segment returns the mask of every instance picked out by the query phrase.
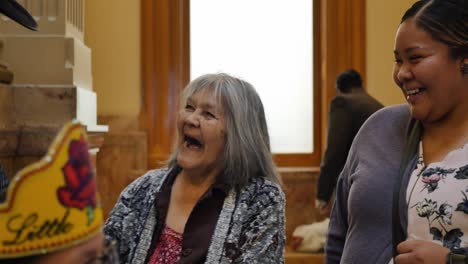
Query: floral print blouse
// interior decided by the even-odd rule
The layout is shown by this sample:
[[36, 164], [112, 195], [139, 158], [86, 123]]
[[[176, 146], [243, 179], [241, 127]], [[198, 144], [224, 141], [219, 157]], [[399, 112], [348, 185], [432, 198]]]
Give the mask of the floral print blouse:
[[162, 232], [161, 236], [154, 252], [150, 259], [149, 264], [175, 264], [179, 261], [182, 249], [182, 244], [183, 234], [181, 234], [164, 224], [164, 228]]
[[460, 248], [468, 248], [468, 143], [462, 147], [451, 151], [442, 161], [424, 165], [422, 143], [420, 141], [420, 156], [416, 167], [411, 176], [407, 189], [408, 213], [408, 239], [428, 240], [444, 246], [451, 249]]

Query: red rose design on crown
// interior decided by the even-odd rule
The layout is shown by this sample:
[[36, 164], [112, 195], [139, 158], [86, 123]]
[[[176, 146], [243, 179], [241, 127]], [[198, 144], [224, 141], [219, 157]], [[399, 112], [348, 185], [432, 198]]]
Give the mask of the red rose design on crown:
[[89, 157], [87, 143], [82, 136], [79, 140], [72, 140], [69, 145], [68, 153], [69, 157], [67, 162], [62, 169], [64, 176], [66, 185], [61, 187], [57, 191], [57, 193], [60, 203], [67, 208], [76, 208], [81, 210], [86, 208], [86, 212], [88, 217], [88, 226], [94, 218], [93, 208], [96, 208], [96, 184], [93, 171], [93, 168], [90, 162]]

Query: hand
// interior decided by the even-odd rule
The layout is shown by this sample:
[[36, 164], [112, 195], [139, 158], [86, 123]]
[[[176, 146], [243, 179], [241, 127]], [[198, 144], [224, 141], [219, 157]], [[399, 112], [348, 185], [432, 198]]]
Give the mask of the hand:
[[329, 217], [331, 213], [332, 206], [331, 203], [327, 203], [325, 206], [320, 209], [320, 214], [323, 216], [325, 216]]
[[417, 240], [409, 240], [401, 243], [397, 246], [397, 250], [399, 254], [396, 258], [395, 261], [396, 264], [418, 263], [431, 264], [442, 264], [446, 263], [446, 259], [449, 249], [429, 241]]
[[324, 215], [329, 216], [331, 211], [331, 206], [329, 201], [322, 200], [318, 199], [315, 200], [315, 205], [316, 209], [319, 209], [320, 215]]

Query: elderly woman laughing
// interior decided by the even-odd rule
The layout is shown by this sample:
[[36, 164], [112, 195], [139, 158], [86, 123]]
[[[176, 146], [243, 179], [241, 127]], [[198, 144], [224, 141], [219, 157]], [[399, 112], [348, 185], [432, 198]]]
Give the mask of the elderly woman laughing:
[[285, 238], [284, 221], [284, 195], [280, 186], [280, 180], [270, 152], [269, 136], [262, 103], [254, 88], [249, 83], [225, 74], [207, 74], [194, 80], [184, 89], [178, 120], [178, 138], [175, 149], [166, 168], [150, 171], [128, 186], [121, 195], [106, 224], [105, 231], [107, 240], [118, 240], [121, 262], [129, 263], [283, 263]]

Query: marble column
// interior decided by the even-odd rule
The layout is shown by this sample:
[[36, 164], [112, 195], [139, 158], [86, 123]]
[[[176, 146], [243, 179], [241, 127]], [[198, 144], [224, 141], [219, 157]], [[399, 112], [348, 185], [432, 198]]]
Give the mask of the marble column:
[[[38, 23], [38, 31], [34, 32], [24, 28], [0, 14], [0, 80], [12, 78], [11, 85], [0, 85], [0, 162], [5, 168], [10, 177], [20, 169], [29, 163], [36, 160], [42, 156], [60, 128], [67, 120], [77, 119], [86, 126], [88, 133], [93, 134], [93, 138], [107, 131], [107, 126], [97, 125], [97, 104], [96, 95], [93, 90], [91, 64], [91, 51], [84, 43], [84, 0], [17, 0], [21, 5], [27, 9]], [[8, 72], [13, 73], [9, 77]], [[96, 148], [92, 152], [97, 153]]]

